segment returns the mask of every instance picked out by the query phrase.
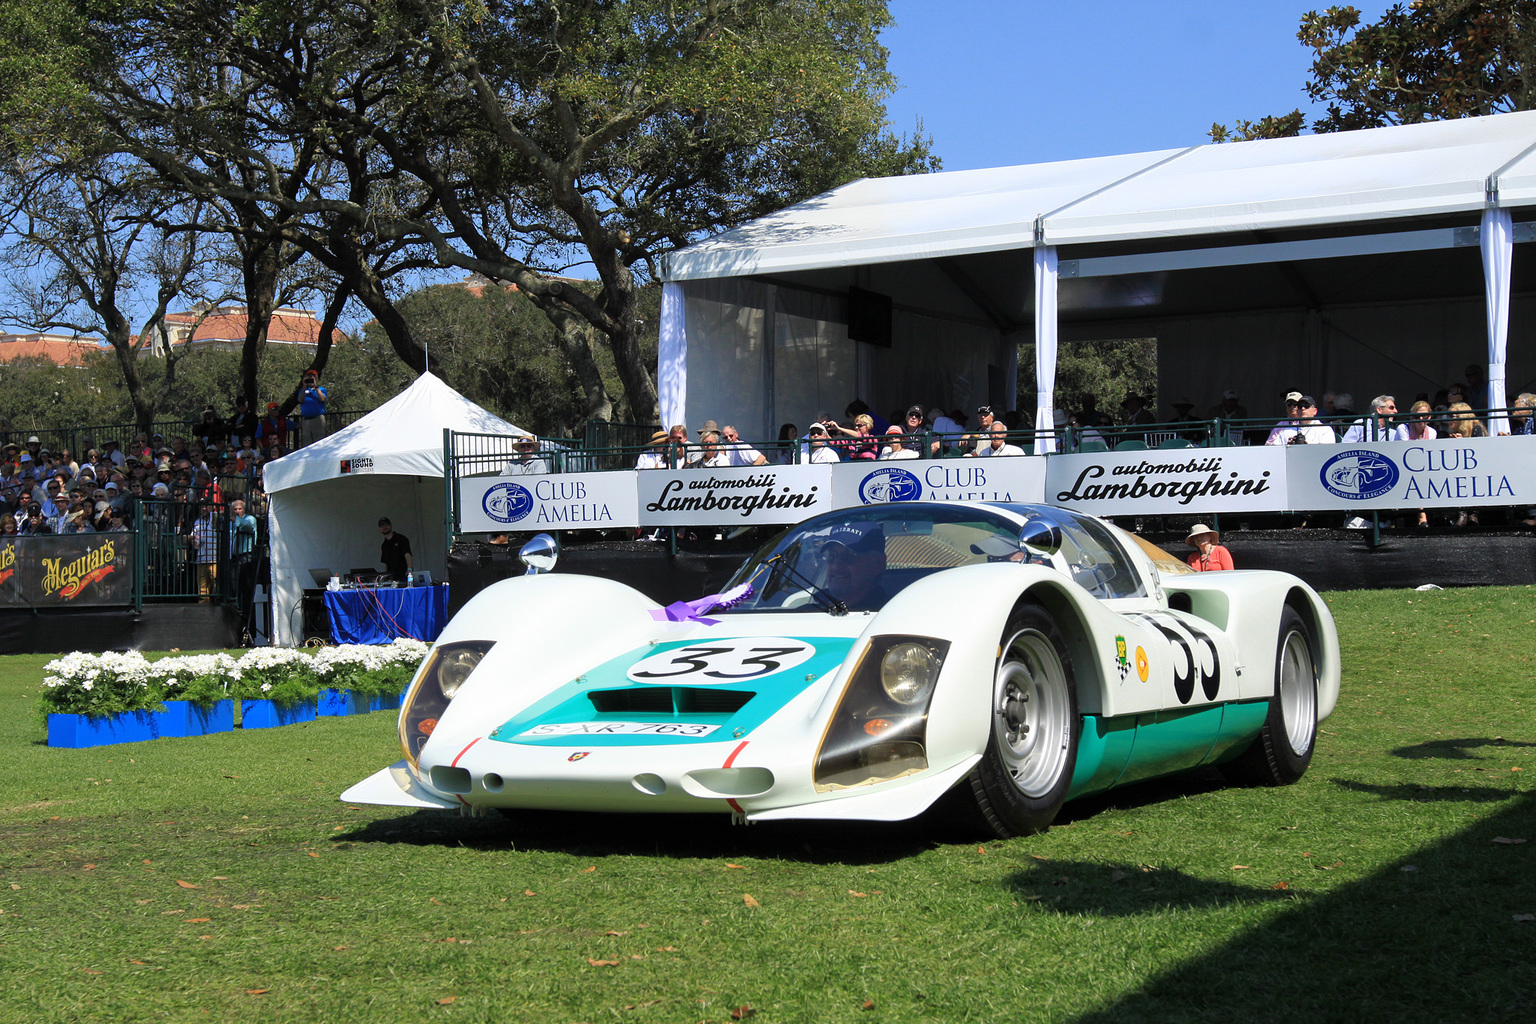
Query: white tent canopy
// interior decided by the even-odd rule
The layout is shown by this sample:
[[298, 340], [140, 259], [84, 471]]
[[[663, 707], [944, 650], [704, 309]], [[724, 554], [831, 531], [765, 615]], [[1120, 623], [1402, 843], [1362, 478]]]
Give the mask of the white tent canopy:
[[[1192, 359], [1166, 358], [1178, 383], [1161, 391], [1195, 391], [1201, 410], [1228, 386], [1249, 391], [1258, 416], [1285, 390], [1434, 390], [1474, 361], [1502, 369], [1505, 340], [1484, 333], [1522, 319], [1523, 296], [1536, 285], [1518, 261], [1494, 304], [1510, 315], [1483, 316], [1484, 279], [1479, 249], [1484, 215], [1500, 210], [1498, 246], [1536, 238], [1517, 211], [1536, 206], [1536, 110], [1478, 118], [1015, 167], [858, 181], [675, 253], [667, 263], [660, 368], [664, 419], [689, 422], [730, 415], [713, 385], [721, 371], [752, 375], [766, 399], [737, 416], [762, 431], [812, 414], [795, 374], [819, 372], [815, 396], [836, 413], [855, 394], [884, 411], [913, 401], [963, 407], [1014, 400], [1008, 352], [1019, 338], [1036, 337], [1042, 392], [1048, 392], [1058, 325], [1066, 339], [1156, 336], [1163, 348], [1193, 345]], [[851, 286], [893, 298], [892, 346], [879, 349], [846, 341], [846, 299]], [[1282, 347], [1284, 359], [1212, 360], [1196, 341], [1210, 337], [1247, 357], [1252, 338], [1204, 321], [1257, 314], [1302, 327], [1263, 325], [1258, 336]], [[1436, 307], [1389, 328], [1371, 310], [1392, 316], [1416, 302]], [[934, 374], [933, 348], [955, 352], [960, 369]], [[1034, 273], [1036, 248], [1054, 248], [1057, 273]], [[1509, 384], [1522, 387], [1536, 366], [1522, 351]], [[712, 381], [705, 394], [689, 394], [689, 375]], [[1060, 310], [1055, 317], [1036, 317], [1042, 305]], [[1331, 330], [1335, 314], [1351, 328]], [[1035, 289], [1059, 290], [1054, 302]]]
[[270, 539], [274, 643], [289, 647], [303, 639], [302, 592], [314, 586], [309, 569], [379, 568], [378, 517], [389, 517], [398, 532], [410, 538], [415, 566], [443, 579], [446, 566], [446, 507], [443, 452], [443, 430], [513, 436], [525, 432], [469, 401], [428, 372], [400, 394], [345, 429], [269, 464], [263, 478], [270, 501]]

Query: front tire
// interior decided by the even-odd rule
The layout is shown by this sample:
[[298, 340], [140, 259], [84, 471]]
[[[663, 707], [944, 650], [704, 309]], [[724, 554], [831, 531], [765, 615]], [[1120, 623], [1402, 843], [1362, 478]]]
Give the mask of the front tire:
[[1281, 619], [1277, 649], [1275, 693], [1259, 735], [1248, 749], [1231, 763], [1232, 775], [1240, 780], [1259, 785], [1290, 785], [1305, 775], [1314, 751], [1317, 727], [1317, 675], [1313, 639], [1305, 622], [1292, 606], [1287, 605]]
[[990, 734], [987, 749], [969, 779], [977, 811], [997, 835], [1004, 838], [1046, 831], [1065, 801], [1075, 765], [1081, 723], [1071, 662], [1061, 635], [1049, 615], [1037, 605], [1025, 604], [1015, 610], [1004, 629], [990, 707]]

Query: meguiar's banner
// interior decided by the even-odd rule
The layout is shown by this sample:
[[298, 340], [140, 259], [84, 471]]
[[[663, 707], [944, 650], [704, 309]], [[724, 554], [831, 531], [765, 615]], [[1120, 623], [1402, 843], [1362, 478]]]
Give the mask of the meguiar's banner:
[[13, 536], [0, 539], [0, 607], [17, 607], [23, 603], [20, 598], [20, 581], [18, 575], [19, 538]]
[[118, 532], [7, 538], [0, 546], [0, 607], [71, 607], [129, 605], [133, 603], [133, 534]]

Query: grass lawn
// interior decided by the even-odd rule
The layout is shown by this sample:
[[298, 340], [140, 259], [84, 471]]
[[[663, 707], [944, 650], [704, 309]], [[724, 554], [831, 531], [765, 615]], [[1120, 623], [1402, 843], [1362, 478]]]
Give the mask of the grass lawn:
[[81, 750], [48, 749], [32, 708], [47, 656], [0, 657], [0, 746], [9, 761], [0, 798], [0, 1021], [393, 1021], [666, 1022], [1087, 1021], [1528, 1021], [1536, 1018], [1536, 920], [1536, 855], [1536, 587], [1330, 594], [1345, 652], [1343, 693], [1306, 778], [1289, 789], [1227, 789], [1213, 773], [1156, 782], [1073, 804], [1049, 834], [1012, 841], [977, 840], [918, 826], [875, 828], [838, 824], [731, 826], [726, 818], [529, 815], [513, 821], [340, 804], [340, 791], [398, 757], [390, 712], [264, 731]]

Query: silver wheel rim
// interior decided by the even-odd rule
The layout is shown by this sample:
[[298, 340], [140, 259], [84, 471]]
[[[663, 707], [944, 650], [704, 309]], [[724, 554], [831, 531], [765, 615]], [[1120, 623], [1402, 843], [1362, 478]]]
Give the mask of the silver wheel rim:
[[994, 687], [993, 714], [993, 740], [1015, 787], [1029, 798], [1046, 796], [1057, 784], [1068, 760], [1071, 726], [1071, 705], [1066, 673], [1053, 645], [1047, 637], [1036, 630], [1024, 630], [1014, 635], [1007, 643]]
[[1278, 693], [1287, 741], [1296, 756], [1303, 756], [1310, 750], [1313, 743], [1316, 718], [1316, 677], [1311, 653], [1305, 637], [1301, 632], [1294, 630], [1287, 634], [1281, 654]]

